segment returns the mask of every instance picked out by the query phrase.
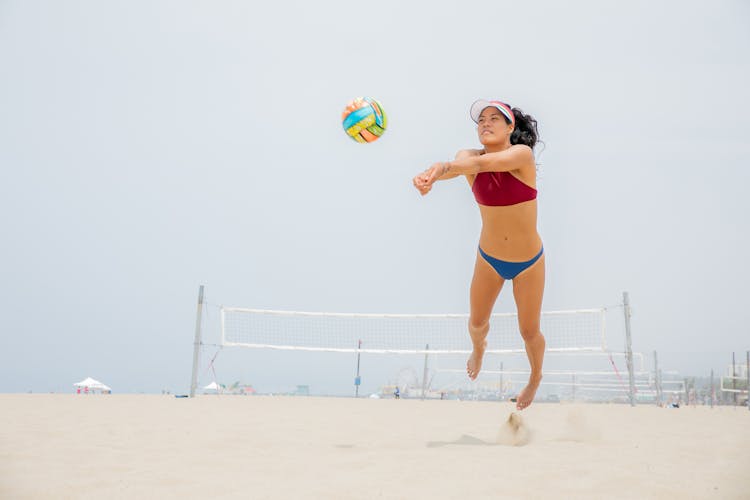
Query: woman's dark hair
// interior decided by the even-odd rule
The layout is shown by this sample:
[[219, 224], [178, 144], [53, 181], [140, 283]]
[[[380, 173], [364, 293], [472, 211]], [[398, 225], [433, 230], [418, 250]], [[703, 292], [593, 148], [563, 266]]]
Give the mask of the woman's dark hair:
[[[515, 120], [515, 128], [511, 135], [510, 140], [511, 144], [524, 144], [533, 149], [538, 141], [537, 120], [530, 115], [524, 114], [522, 110], [518, 108], [512, 108]], [[506, 117], [506, 122], [509, 122]]]

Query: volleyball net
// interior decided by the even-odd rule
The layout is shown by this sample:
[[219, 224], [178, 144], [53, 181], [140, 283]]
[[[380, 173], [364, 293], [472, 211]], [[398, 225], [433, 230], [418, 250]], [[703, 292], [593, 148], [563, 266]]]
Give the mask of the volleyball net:
[[[221, 345], [263, 349], [383, 354], [462, 354], [471, 352], [471, 344], [468, 332], [468, 314], [376, 314], [287, 311], [221, 307]], [[606, 310], [602, 308], [543, 312], [541, 316], [541, 330], [545, 335], [548, 352], [601, 352], [606, 350]], [[498, 313], [491, 316], [487, 353], [516, 353], [525, 352], [523, 340], [519, 332], [517, 313]]]
[[[196, 390], [200, 346], [219, 347], [208, 362], [213, 381], [219, 378], [241, 380], [252, 377], [260, 362], [268, 361], [271, 366], [284, 366], [285, 358], [304, 367], [326, 364], [327, 371], [307, 371], [300, 380], [305, 388], [311, 383], [339, 387], [339, 374], [348, 373], [347, 364], [356, 360], [355, 396], [361, 384], [360, 359], [368, 382], [367, 391], [387, 396], [391, 387], [399, 387], [403, 395], [426, 397], [469, 397], [485, 392], [501, 398], [528, 380], [528, 360], [516, 313], [496, 313], [491, 315], [483, 368], [477, 380], [470, 382], [465, 373], [466, 356], [473, 351], [468, 329], [469, 314], [424, 314], [317, 312], [247, 308], [210, 304], [205, 313], [218, 312], [218, 322], [208, 321], [217, 343], [202, 343], [203, 287], [199, 296], [191, 394]], [[610, 399], [626, 395], [632, 403], [636, 397], [644, 398], [654, 391], [654, 375], [644, 367], [644, 355], [631, 351], [629, 338], [623, 334], [623, 311], [629, 311], [628, 303], [606, 307], [541, 312], [540, 328], [546, 339], [545, 378], [543, 385], [550, 386], [548, 392], [575, 399], [588, 394], [600, 393]], [[217, 377], [214, 360], [222, 349], [222, 375]], [[255, 351], [246, 357], [239, 354], [243, 350]], [[337, 354], [350, 353], [354, 359]]]

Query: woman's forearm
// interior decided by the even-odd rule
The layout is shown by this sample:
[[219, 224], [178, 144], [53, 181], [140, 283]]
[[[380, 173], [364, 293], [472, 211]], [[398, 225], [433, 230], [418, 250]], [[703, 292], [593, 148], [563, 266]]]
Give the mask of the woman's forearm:
[[518, 169], [533, 162], [533, 151], [527, 146], [520, 145], [509, 148], [503, 151], [463, 157], [448, 162], [444, 162], [442, 175], [474, 175], [482, 172], [499, 171], [509, 171]]
[[474, 175], [480, 172], [481, 166], [480, 160], [483, 156], [473, 156], [469, 157], [458, 158], [447, 162], [443, 162], [443, 171], [441, 175], [441, 179], [448, 176], [469, 175]]
[[453, 161], [443, 162], [444, 168], [440, 168], [446, 172], [440, 175], [437, 180], [447, 180], [462, 175], [467, 175], [460, 167], [462, 165], [466, 168], [466, 165], [460, 164], [454, 166], [457, 161], [475, 159], [484, 154], [484, 150], [469, 149], [461, 150], [457, 152]]

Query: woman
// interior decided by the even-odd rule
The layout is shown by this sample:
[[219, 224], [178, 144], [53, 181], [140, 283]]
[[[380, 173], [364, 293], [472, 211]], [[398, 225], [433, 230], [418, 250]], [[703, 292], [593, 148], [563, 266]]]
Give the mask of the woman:
[[482, 227], [470, 294], [469, 332], [474, 349], [467, 362], [467, 374], [473, 381], [478, 376], [487, 344], [486, 338], [490, 327], [489, 320], [496, 300], [506, 280], [513, 280], [513, 292], [518, 314], [518, 323], [531, 369], [529, 381], [516, 398], [517, 409], [522, 410], [531, 404], [542, 378], [542, 369], [545, 347], [545, 340], [540, 330], [540, 317], [545, 278], [545, 258], [541, 239], [537, 231], [536, 168], [533, 150], [538, 136], [536, 119], [500, 101], [477, 100], [471, 107], [470, 115], [477, 124], [478, 138], [484, 149], [459, 151], [453, 161], [437, 163], [413, 179], [414, 185], [424, 196], [430, 191], [434, 182], [453, 178], [461, 175], [465, 176], [479, 205]]

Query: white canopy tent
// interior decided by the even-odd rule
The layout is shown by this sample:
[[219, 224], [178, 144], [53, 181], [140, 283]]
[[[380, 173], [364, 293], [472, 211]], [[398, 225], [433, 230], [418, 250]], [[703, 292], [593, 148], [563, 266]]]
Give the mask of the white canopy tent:
[[214, 382], [211, 383], [204, 387], [203, 386], [204, 391], [207, 390], [215, 391], [220, 392], [222, 388], [221, 387], [221, 386], [214, 381]]
[[111, 388], [108, 386], [90, 377], [86, 377], [88, 378], [74, 384], [72, 384], [76, 387], [81, 388], [87, 388], [90, 390], [96, 390], [104, 392], [104, 391], [111, 392]]

